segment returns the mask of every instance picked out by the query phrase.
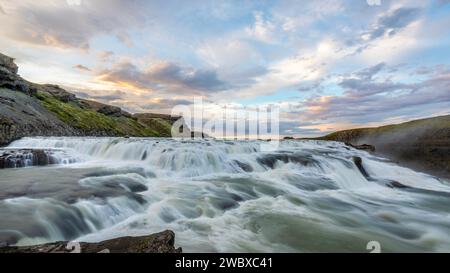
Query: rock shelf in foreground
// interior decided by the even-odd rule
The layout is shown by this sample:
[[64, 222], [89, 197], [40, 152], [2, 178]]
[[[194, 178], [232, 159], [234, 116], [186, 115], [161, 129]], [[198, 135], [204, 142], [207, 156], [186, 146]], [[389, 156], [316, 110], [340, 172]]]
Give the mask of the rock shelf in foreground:
[[0, 253], [181, 253], [182, 251], [181, 247], [177, 248], [174, 246], [175, 242], [175, 232], [168, 230], [162, 232], [153, 234], [147, 236], [131, 237], [121, 237], [96, 243], [90, 243], [82, 242], [78, 244], [73, 242], [64, 241], [30, 246], [23, 246], [19, 247], [13, 246], [0, 247]]

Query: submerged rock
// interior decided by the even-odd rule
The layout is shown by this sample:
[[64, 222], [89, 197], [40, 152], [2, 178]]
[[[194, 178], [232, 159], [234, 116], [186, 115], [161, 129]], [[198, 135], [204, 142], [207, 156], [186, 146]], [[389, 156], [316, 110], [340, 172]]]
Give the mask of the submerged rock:
[[375, 152], [375, 146], [367, 144], [358, 145], [354, 145], [350, 143], [345, 143], [345, 145], [359, 150], [363, 150], [373, 152]]
[[353, 156], [355, 157], [352, 157], [352, 160], [357, 167], [358, 169], [365, 178], [369, 179], [370, 177], [366, 170], [364, 168], [362, 164], [362, 158], [357, 156]]
[[162, 232], [153, 234], [147, 236], [131, 237], [122, 237], [95, 243], [88, 243], [82, 242], [78, 244], [73, 242], [64, 241], [30, 246], [22, 246], [18, 247], [14, 246], [8, 246], [0, 247], [0, 253], [182, 253], [182, 247], [177, 248], [174, 246], [175, 242], [175, 232], [168, 230]]

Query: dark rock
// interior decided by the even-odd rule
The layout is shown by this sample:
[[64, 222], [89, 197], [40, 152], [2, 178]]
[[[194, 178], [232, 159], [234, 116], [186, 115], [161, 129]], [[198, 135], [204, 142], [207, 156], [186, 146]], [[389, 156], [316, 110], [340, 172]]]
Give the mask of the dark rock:
[[394, 181], [390, 181], [392, 182], [387, 183], [387, 186], [391, 188], [407, 189], [412, 187], [410, 187], [405, 185], [400, 183], [401, 182]]
[[356, 157], [352, 157], [352, 160], [357, 167], [361, 173], [365, 178], [369, 178], [370, 177], [366, 170], [364, 168], [362, 164], [362, 158], [360, 157], [354, 156]]
[[165, 114], [149, 113], [137, 113], [133, 115], [133, 117], [139, 120], [151, 119], [158, 118], [169, 120], [173, 123], [174, 122], [175, 122], [182, 118], [181, 116], [173, 116]]
[[[173, 231], [167, 230], [162, 232], [146, 236], [134, 237], [122, 237], [95, 243], [89, 243], [81, 242], [79, 250], [82, 253], [182, 253], [182, 248], [175, 248], [175, 235]], [[12, 246], [0, 247], [0, 253], [76, 253], [78, 248], [66, 241], [58, 242], [31, 246], [24, 246], [18, 247]]]
[[358, 145], [354, 145], [350, 143], [345, 143], [345, 145], [346, 145], [359, 150], [363, 150], [373, 152], [375, 152], [375, 146], [367, 144]]
[[116, 116], [120, 116], [121, 112], [121, 108], [113, 106], [107, 105], [104, 106], [98, 110], [96, 111], [98, 112], [107, 115]]
[[76, 101], [77, 99], [75, 95], [71, 93], [70, 93], [56, 85], [47, 84], [43, 86], [45, 91], [49, 93], [57, 99], [63, 102], [68, 103], [66, 102]]
[[190, 132], [191, 134], [191, 138], [203, 138], [201, 139], [209, 138], [209, 136], [203, 132], [198, 132], [192, 131]]
[[307, 166], [313, 162], [314, 160], [310, 157], [306, 155], [302, 154], [298, 154], [294, 153], [295, 154], [288, 154], [281, 153], [277, 154], [268, 154], [261, 157], [257, 158], [257, 162], [272, 169], [274, 168], [277, 161], [280, 161], [284, 163], [288, 163], [288, 162], [300, 164], [304, 166]]
[[21, 92], [30, 96], [36, 93], [36, 90], [29, 87], [28, 83], [19, 76], [18, 75], [13, 73], [4, 67], [0, 66], [0, 88], [4, 88], [13, 90]]
[[366, 128], [354, 129], [336, 132], [316, 139], [345, 142], [355, 144], [366, 143], [375, 146], [377, 153], [394, 161], [403, 166], [444, 178], [450, 178], [450, 115], [445, 115], [411, 121], [403, 123], [372, 128]]
[[6, 69], [10, 72], [14, 74], [17, 74], [18, 70], [18, 66], [14, 63], [14, 59], [10, 57], [0, 53], [0, 67], [2, 67]]
[[253, 169], [249, 164], [241, 162], [237, 160], [234, 160], [234, 161], [243, 171], [248, 172], [252, 172], [253, 170]]
[[57, 162], [56, 158], [54, 158], [51, 151], [38, 150], [26, 149], [18, 150], [2, 149], [0, 152], [0, 169], [9, 168], [18, 168], [30, 166], [44, 166], [54, 164], [58, 163]]

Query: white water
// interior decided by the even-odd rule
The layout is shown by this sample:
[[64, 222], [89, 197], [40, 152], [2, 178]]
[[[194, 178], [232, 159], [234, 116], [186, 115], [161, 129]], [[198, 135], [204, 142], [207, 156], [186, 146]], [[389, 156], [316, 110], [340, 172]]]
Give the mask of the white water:
[[[284, 141], [276, 152], [261, 152], [259, 142], [200, 140], [179, 141], [167, 139], [77, 138], [25, 138], [10, 144], [9, 149], [56, 149], [62, 152], [61, 166], [16, 170], [24, 177], [33, 177], [37, 170], [42, 174], [49, 173], [48, 182], [56, 185], [36, 195], [24, 192], [22, 196], [6, 198], [0, 202], [0, 234], [16, 234], [19, 244], [75, 238], [81, 241], [97, 241], [125, 235], [142, 235], [172, 228], [176, 234], [176, 244], [183, 247], [183, 251], [240, 252], [366, 251], [367, 241], [379, 241], [385, 251], [450, 251], [450, 187], [448, 182], [398, 166], [364, 152], [351, 149], [339, 143], [311, 141]], [[34, 213], [27, 212], [22, 216], [27, 218], [27, 228], [17, 222], [21, 220], [3, 220], [10, 214], [24, 212], [32, 208]], [[366, 178], [351, 160], [353, 156], [361, 156], [364, 168], [370, 177]], [[386, 186], [394, 180], [414, 189], [399, 189]], [[0, 175], [0, 189], [3, 181]]]

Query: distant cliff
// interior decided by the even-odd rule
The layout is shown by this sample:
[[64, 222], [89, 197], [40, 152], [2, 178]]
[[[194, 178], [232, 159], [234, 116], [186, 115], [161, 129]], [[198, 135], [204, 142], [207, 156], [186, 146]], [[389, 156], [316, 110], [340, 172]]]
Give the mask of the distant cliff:
[[141, 114], [130, 114], [117, 107], [79, 98], [56, 85], [40, 85], [26, 81], [17, 74], [18, 68], [13, 59], [0, 53], [0, 146], [5, 145], [14, 140], [26, 136], [121, 136], [144, 137], [155, 137], [170, 136], [173, 123], [182, 117], [147, 113]]
[[367, 144], [374, 145], [377, 153], [385, 155], [407, 166], [423, 171], [427, 171], [440, 176], [450, 178], [450, 115], [418, 120], [395, 125], [391, 125], [374, 128], [368, 128], [354, 129], [336, 132], [318, 139], [346, 142], [356, 145]]

